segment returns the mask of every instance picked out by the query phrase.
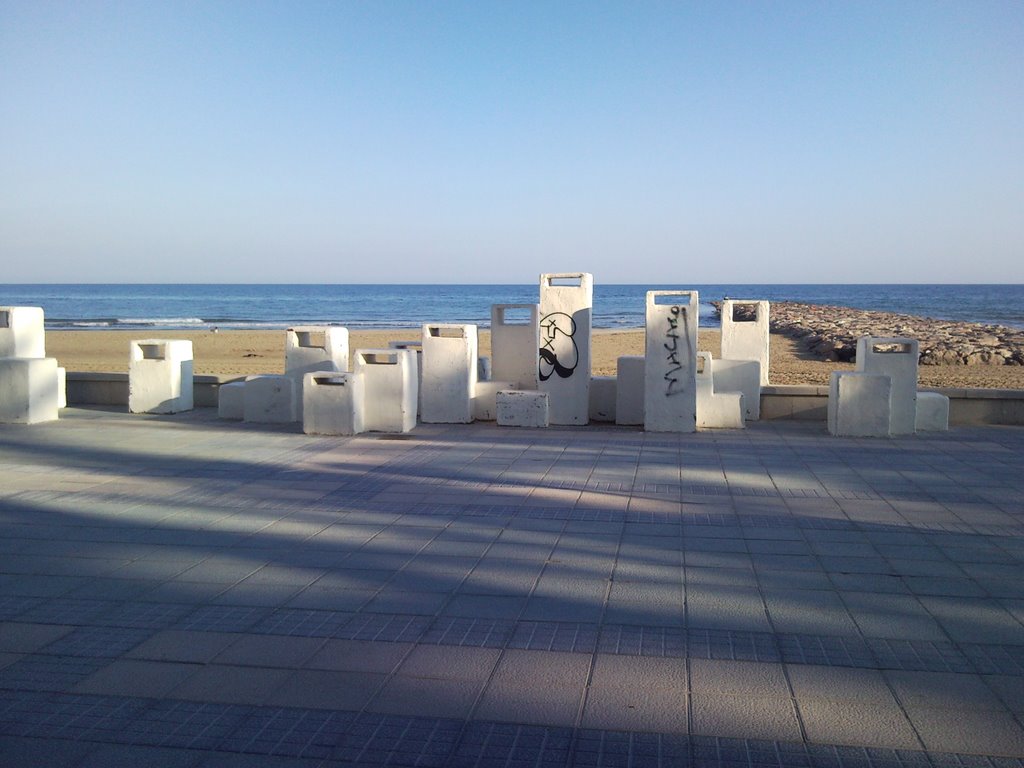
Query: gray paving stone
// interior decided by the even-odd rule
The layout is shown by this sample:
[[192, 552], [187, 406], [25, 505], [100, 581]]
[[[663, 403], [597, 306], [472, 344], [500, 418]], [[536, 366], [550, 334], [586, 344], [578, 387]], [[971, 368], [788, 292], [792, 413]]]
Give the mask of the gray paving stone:
[[792, 701], [789, 697], [766, 697], [751, 695], [720, 695], [694, 692], [690, 698], [692, 730], [694, 734], [713, 735], [749, 739], [776, 739], [786, 741], [801, 741], [801, 732]]
[[791, 697], [782, 664], [772, 664], [725, 660], [693, 659], [690, 665], [690, 682], [693, 693], [733, 694], [766, 697]]
[[92, 694], [152, 698], [162, 698], [202, 669], [199, 665], [171, 662], [163, 662], [135, 659], [114, 660], [74, 686], [75, 692]]
[[208, 663], [227, 647], [238, 640], [240, 636], [234, 633], [229, 633], [194, 631], [164, 630], [157, 633], [125, 654], [130, 658], [198, 663]]
[[325, 642], [324, 638], [268, 635], [244, 635], [239, 637], [213, 659], [213, 663], [219, 664], [279, 668], [299, 668], [319, 650]]
[[576, 723], [590, 666], [591, 657], [570, 653], [511, 650], [504, 653], [478, 707], [474, 713], [474, 718], [516, 723], [572, 727]]
[[377, 642], [356, 640], [328, 639], [306, 663], [307, 668], [317, 669], [388, 674], [393, 671], [414, 646], [407, 643]]
[[209, 702], [231, 704], [244, 704], [257, 705], [266, 703], [272, 694], [288, 680], [294, 673], [284, 669], [259, 668], [210, 664], [197, 669], [193, 675], [183, 683], [174, 688], [168, 695], [176, 699], [184, 699], [197, 702]]

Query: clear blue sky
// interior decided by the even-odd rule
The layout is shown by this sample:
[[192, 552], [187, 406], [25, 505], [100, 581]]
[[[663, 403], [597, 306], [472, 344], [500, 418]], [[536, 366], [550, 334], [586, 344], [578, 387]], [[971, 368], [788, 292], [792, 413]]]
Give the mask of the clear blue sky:
[[831, 282], [1024, 282], [1024, 3], [1018, 2], [554, 2], [52, 2], [0, 2], [0, 282], [533, 282], [539, 272], [585, 270], [607, 283]]

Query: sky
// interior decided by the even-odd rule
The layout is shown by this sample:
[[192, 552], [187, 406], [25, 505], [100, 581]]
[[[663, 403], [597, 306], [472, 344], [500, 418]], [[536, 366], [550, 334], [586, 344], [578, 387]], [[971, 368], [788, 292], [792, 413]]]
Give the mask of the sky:
[[700, 2], [313, 2], [0, 2], [0, 282], [532, 283], [541, 272], [587, 271], [606, 284], [1024, 282], [1024, 3], [1014, 1]]

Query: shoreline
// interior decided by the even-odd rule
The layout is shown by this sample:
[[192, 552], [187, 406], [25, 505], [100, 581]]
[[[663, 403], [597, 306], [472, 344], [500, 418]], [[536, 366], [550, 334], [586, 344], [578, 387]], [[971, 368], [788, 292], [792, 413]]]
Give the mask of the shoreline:
[[[46, 332], [46, 352], [68, 370], [76, 372], [127, 372], [129, 341], [148, 338], [185, 339], [193, 342], [195, 373], [240, 376], [262, 373], [281, 373], [284, 369], [284, 330], [156, 331], [82, 329]], [[825, 360], [812, 351], [806, 340], [775, 332], [770, 335], [770, 380], [772, 384], [794, 384], [827, 385], [832, 370], [853, 370], [853, 363]], [[1024, 366], [960, 365], [922, 365], [919, 369], [919, 386], [1003, 389], [1024, 389]], [[592, 338], [592, 375], [615, 376], [617, 357], [625, 355], [642, 355], [644, 351], [644, 328], [628, 329], [595, 329]], [[419, 339], [419, 328], [380, 330], [350, 330], [350, 350], [386, 348], [389, 341]], [[698, 334], [698, 349], [720, 356], [720, 330], [701, 328]], [[481, 330], [479, 347], [481, 356], [490, 356], [490, 330]]]

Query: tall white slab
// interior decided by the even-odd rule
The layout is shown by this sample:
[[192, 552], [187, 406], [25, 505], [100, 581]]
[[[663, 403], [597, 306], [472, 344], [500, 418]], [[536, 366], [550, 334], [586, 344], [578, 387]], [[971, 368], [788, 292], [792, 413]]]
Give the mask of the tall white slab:
[[192, 342], [187, 340], [147, 339], [130, 341], [129, 378], [129, 413], [174, 413], [191, 410], [193, 406], [193, 359]]
[[830, 377], [830, 388], [827, 409], [827, 428], [831, 435], [848, 437], [888, 437], [891, 433], [891, 402], [892, 380], [888, 375], [846, 371], [834, 371]]
[[9, 357], [0, 359], [0, 423], [34, 424], [58, 419], [59, 404], [57, 362], [56, 358], [40, 358]]
[[0, 358], [12, 357], [31, 358], [45, 358], [44, 323], [44, 310], [38, 307], [0, 306]]
[[307, 434], [336, 435], [355, 435], [364, 431], [364, 380], [362, 375], [351, 372], [311, 372], [306, 374], [303, 385], [303, 431]]
[[538, 384], [538, 350], [540, 346], [540, 306], [536, 304], [496, 304], [491, 306], [491, 377], [495, 380], [513, 382], [516, 389], [535, 390]]
[[711, 363], [715, 392], [742, 392], [744, 397], [745, 419], [754, 421], [759, 420], [761, 379], [759, 362], [750, 360], [725, 360], [713, 359]]
[[392, 349], [410, 350], [415, 353], [416, 367], [416, 379], [418, 384], [417, 407], [417, 415], [422, 413], [422, 339], [416, 340], [396, 340], [388, 342], [388, 347]]
[[422, 328], [422, 379], [420, 385], [422, 390], [420, 420], [425, 423], [469, 423], [473, 420], [472, 405], [475, 384], [477, 380], [478, 352], [477, 326], [473, 325], [447, 324], [425, 324]]
[[697, 291], [651, 291], [647, 293], [644, 405], [644, 430], [658, 432], [694, 432], [696, 428], [696, 405], [697, 331], [699, 319], [699, 301]]
[[743, 429], [745, 424], [744, 394], [739, 391], [717, 391], [716, 386], [716, 378], [714, 374], [714, 364], [718, 362], [713, 360], [711, 353], [698, 351], [696, 370], [696, 421], [698, 429], [715, 429], [722, 428]]
[[549, 394], [549, 423], [557, 425], [583, 425], [589, 421], [589, 390], [591, 374], [591, 342], [593, 291], [593, 276], [588, 273], [549, 273], [540, 275], [540, 336], [538, 378], [538, 389]]
[[891, 380], [891, 414], [890, 435], [912, 434], [916, 431], [917, 389], [919, 351], [918, 340], [898, 337], [887, 338], [866, 336], [858, 339], [856, 358], [856, 369], [861, 372], [889, 376]]
[[617, 357], [615, 424], [620, 425], [642, 425], [644, 420], [645, 358], [646, 357], [635, 355]]
[[354, 372], [363, 376], [364, 396], [364, 430], [400, 434], [410, 431], [416, 426], [416, 406], [418, 390], [415, 352], [407, 349], [368, 349], [356, 351], [354, 355]]
[[769, 384], [770, 314], [769, 301], [754, 300], [724, 299], [721, 308], [721, 355], [722, 359], [756, 361], [760, 363], [760, 382], [762, 386]]

